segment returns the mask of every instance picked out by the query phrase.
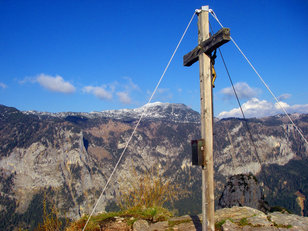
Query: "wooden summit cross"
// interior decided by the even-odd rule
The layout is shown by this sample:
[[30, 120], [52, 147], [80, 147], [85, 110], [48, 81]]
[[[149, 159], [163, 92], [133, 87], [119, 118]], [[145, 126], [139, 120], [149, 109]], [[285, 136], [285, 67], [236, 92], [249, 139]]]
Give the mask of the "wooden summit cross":
[[213, 160], [213, 117], [212, 82], [211, 53], [222, 45], [230, 41], [230, 31], [227, 27], [220, 30], [210, 38], [209, 29], [209, 21], [208, 16], [209, 10], [209, 6], [202, 6], [201, 10], [197, 10], [198, 18], [198, 46], [193, 50], [184, 56], [184, 66], [190, 66], [199, 60], [200, 76], [200, 90], [201, 112], [201, 125], [202, 147], [201, 146], [202, 153], [201, 162], [198, 161], [202, 168], [202, 231], [215, 231], [214, 206], [214, 183]]

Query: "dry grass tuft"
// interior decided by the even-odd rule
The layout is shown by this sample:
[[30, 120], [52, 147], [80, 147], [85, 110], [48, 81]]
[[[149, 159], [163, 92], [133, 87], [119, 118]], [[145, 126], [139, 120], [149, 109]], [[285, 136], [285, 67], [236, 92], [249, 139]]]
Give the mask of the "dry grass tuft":
[[159, 168], [154, 168], [154, 167], [149, 170], [142, 171], [139, 175], [134, 167], [131, 171], [132, 178], [131, 176], [129, 179], [122, 179], [120, 183], [119, 190], [119, 196], [117, 202], [121, 209], [125, 210], [133, 208], [144, 208], [163, 207], [166, 202], [171, 203], [187, 195], [187, 191], [182, 188], [178, 185], [173, 183], [171, 180], [164, 177]]

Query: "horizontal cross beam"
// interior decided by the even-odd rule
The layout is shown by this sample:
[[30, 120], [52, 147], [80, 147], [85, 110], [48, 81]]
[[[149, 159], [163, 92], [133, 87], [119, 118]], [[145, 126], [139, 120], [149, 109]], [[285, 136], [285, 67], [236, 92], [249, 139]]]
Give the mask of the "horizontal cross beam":
[[228, 28], [222, 28], [215, 34], [208, 39], [202, 42], [193, 50], [187, 54], [183, 56], [183, 62], [184, 66], [190, 66], [194, 63], [198, 61], [199, 57], [200, 54], [204, 53], [208, 55], [209, 56], [212, 52], [213, 51], [218, 48], [222, 45], [226, 43], [231, 40], [230, 33], [230, 29]]

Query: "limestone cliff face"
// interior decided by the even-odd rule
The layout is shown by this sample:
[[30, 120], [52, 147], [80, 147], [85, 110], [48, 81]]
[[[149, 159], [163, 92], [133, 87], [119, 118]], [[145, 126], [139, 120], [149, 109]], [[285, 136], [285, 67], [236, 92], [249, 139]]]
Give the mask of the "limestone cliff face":
[[[236, 119], [228, 119], [222, 120], [216, 123], [216, 133], [217, 131], [215, 147], [216, 160], [215, 165], [222, 174], [226, 176], [245, 173], [259, 174], [261, 167], [260, 163], [263, 165], [268, 165], [273, 164], [284, 165], [292, 159], [307, 157], [308, 149], [307, 145], [302, 141], [292, 125], [283, 123], [287, 120], [283, 117], [277, 116], [260, 119], [250, 119], [248, 125], [253, 137], [253, 143], [251, 140], [247, 131], [245, 121]], [[298, 115], [294, 115], [293, 117], [306, 132], [307, 120], [306, 116], [303, 116], [303, 120], [299, 119]]]
[[[87, 113], [57, 113], [21, 112], [16, 109], [0, 105], [0, 172], [1, 176], [0, 187], [0, 216], [8, 225], [18, 221], [27, 222], [26, 217], [35, 210], [38, 196], [42, 200], [42, 192], [47, 192], [48, 199], [56, 204], [61, 213], [71, 218], [76, 218], [85, 213], [90, 213], [96, 201], [136, 124], [141, 112], [145, 112], [145, 116], [135, 134], [115, 175], [102, 200], [98, 206], [97, 211], [102, 211], [117, 195], [118, 184], [124, 176], [129, 178], [132, 167], [138, 170], [159, 166], [166, 176], [181, 184], [192, 193], [192, 198], [199, 194], [201, 173], [200, 168], [191, 165], [190, 140], [200, 139], [199, 120], [199, 114], [184, 105], [155, 103], [138, 109]], [[261, 166], [285, 165], [291, 160], [303, 160], [307, 158], [308, 148], [283, 116], [277, 116], [260, 119], [250, 119], [248, 123], [253, 135], [254, 146], [249, 139], [245, 127], [244, 121], [239, 119], [229, 119], [219, 120], [215, 123], [214, 138], [214, 155], [216, 174], [216, 190], [217, 200], [228, 177], [235, 174], [250, 173], [259, 174]], [[297, 125], [302, 129], [304, 134], [308, 134], [308, 115], [292, 115]]]

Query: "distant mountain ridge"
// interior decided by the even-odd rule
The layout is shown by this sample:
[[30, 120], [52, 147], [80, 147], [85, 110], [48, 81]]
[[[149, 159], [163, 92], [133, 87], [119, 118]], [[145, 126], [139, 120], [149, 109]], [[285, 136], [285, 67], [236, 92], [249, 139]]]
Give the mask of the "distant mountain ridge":
[[[185, 105], [175, 104], [154, 103], [140, 108], [88, 113], [57, 113], [23, 112], [11, 107], [0, 105], [0, 221], [0, 229], [12, 230], [18, 224], [32, 228], [41, 217], [44, 194], [56, 204], [62, 214], [70, 218], [76, 218], [85, 213], [89, 213], [97, 199], [102, 187], [109, 176], [142, 112], [144, 116], [105, 195], [97, 211], [106, 209], [118, 194], [118, 185], [124, 178], [132, 178], [131, 169], [148, 169], [154, 166], [159, 166], [166, 177], [171, 179], [190, 191], [190, 197], [174, 203], [180, 214], [200, 213], [200, 197], [201, 174], [200, 167], [191, 166], [190, 140], [200, 139], [200, 115]], [[279, 205], [299, 214], [301, 210], [297, 203], [295, 194], [298, 190], [301, 195], [308, 196], [308, 148], [286, 117], [280, 115], [264, 118], [247, 119], [252, 134], [257, 153], [251, 143], [243, 119], [231, 118], [216, 120], [214, 127], [215, 198], [217, 202], [229, 176], [250, 173], [256, 174], [264, 189], [265, 198], [272, 206]], [[292, 116], [296, 125], [302, 130], [304, 135], [308, 135], [308, 114], [296, 114]], [[306, 202], [304, 212], [307, 216], [308, 207]]]
[[173, 104], [169, 103], [153, 102], [155, 103], [150, 103], [138, 108], [134, 109], [129, 109], [109, 110], [98, 112], [97, 111], [88, 113], [82, 112], [68, 112], [52, 113], [48, 112], [28, 111], [24, 111], [22, 112], [28, 115], [49, 116], [63, 118], [69, 116], [83, 116], [87, 118], [93, 118], [104, 117], [108, 118], [119, 119], [117, 120], [128, 118], [135, 119], [139, 119], [142, 115], [144, 119], [169, 119], [174, 121], [189, 122], [193, 122], [200, 123], [200, 117], [199, 113], [195, 111], [183, 104]]

